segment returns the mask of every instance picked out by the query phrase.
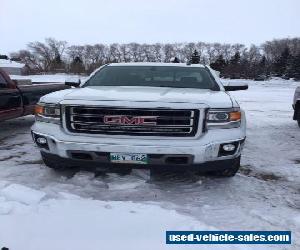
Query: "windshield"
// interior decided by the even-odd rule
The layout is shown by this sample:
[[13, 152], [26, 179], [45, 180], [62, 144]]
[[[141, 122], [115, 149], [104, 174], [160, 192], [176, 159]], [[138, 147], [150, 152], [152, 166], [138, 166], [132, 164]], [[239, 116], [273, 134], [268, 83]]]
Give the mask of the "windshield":
[[191, 88], [204, 89], [219, 90], [219, 88], [213, 77], [206, 68], [194, 67], [159, 66], [106, 66], [100, 70], [86, 82], [85, 86], [139, 86], [162, 87], [185, 88]]

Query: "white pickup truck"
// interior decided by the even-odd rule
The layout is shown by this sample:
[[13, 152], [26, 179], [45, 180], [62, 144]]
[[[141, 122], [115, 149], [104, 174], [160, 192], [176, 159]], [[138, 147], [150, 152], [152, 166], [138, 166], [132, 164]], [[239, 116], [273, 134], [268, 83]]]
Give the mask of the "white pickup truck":
[[43, 160], [48, 167], [55, 169], [61, 169], [71, 167], [93, 167], [111, 171], [129, 171], [133, 168], [147, 168], [154, 172], [164, 170], [193, 170], [201, 172], [209, 172], [225, 177], [234, 176], [239, 169], [241, 153], [246, 136], [246, 122], [245, 115], [234, 98], [227, 91], [247, 89], [248, 85], [228, 85], [224, 87], [215, 72], [207, 66], [196, 64], [172, 63], [113, 63], [101, 67], [92, 74], [85, 83], [74, 82], [65, 83], [76, 88], [56, 92], [42, 97], [36, 108], [36, 121], [32, 128], [33, 139], [40, 149]]
[[295, 91], [293, 102], [294, 114], [293, 118], [295, 121], [296, 119], [300, 128], [300, 87], [297, 87]]

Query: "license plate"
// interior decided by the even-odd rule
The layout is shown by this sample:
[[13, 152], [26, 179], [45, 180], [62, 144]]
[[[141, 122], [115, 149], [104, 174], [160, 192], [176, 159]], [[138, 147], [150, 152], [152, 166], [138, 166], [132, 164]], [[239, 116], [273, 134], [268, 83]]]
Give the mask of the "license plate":
[[128, 153], [110, 153], [110, 161], [113, 163], [121, 163], [138, 164], [147, 164], [148, 162], [148, 158], [147, 154]]

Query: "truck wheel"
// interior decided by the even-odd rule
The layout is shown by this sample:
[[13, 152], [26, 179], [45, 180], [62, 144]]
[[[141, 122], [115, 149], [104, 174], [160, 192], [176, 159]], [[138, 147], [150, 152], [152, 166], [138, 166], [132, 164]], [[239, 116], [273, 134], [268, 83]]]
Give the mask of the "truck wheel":
[[50, 168], [58, 171], [61, 170], [65, 170], [66, 168], [67, 167], [58, 162], [52, 159], [48, 156], [42, 152], [41, 153], [42, 159], [45, 165]]
[[170, 175], [172, 173], [171, 171], [167, 171], [163, 169], [157, 168], [150, 168], [150, 179], [156, 181], [160, 181], [166, 178], [166, 176]]
[[235, 176], [235, 175], [238, 171], [240, 167], [240, 161], [241, 157], [239, 155], [239, 157], [235, 159], [232, 161], [232, 165], [225, 169], [224, 170], [216, 171], [210, 173], [216, 176], [223, 177], [231, 177]]
[[114, 167], [111, 171], [111, 172], [116, 173], [122, 176], [129, 175], [131, 174], [132, 170], [131, 168], [119, 167]]
[[300, 128], [300, 109], [298, 108], [297, 115], [297, 119], [298, 125]]

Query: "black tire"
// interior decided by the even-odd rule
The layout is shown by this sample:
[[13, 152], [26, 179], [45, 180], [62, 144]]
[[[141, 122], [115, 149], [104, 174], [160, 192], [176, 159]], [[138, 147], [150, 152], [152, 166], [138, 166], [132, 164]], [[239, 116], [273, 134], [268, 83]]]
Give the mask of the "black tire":
[[42, 152], [41, 153], [42, 159], [45, 165], [50, 168], [58, 171], [61, 170], [66, 170], [67, 168], [66, 166], [61, 163], [60, 163], [56, 161], [55, 161]]
[[[158, 168], [150, 168], [150, 180], [153, 181], [168, 181], [173, 180], [175, 181], [179, 179], [177, 178], [188, 178], [186, 174], [189, 172], [186, 170], [177, 170], [165, 169], [157, 167]], [[192, 178], [191, 175], [190, 177]]]
[[116, 167], [112, 168], [110, 172], [116, 173], [122, 176], [128, 175], [131, 174], [132, 170], [131, 168], [119, 167]]
[[298, 125], [300, 128], [300, 110], [298, 107], [297, 114], [297, 119]]
[[232, 165], [227, 168], [223, 170], [210, 172], [212, 175], [220, 177], [231, 177], [235, 176], [235, 175], [238, 171], [240, 167], [240, 161], [241, 157], [239, 155], [239, 157], [235, 159], [232, 161]]
[[158, 168], [150, 168], [150, 180], [155, 181], [160, 181], [164, 179], [167, 174], [170, 174], [170, 171], [168, 171]]
[[150, 175], [157, 176], [155, 175], [160, 175], [166, 173], [166, 171], [164, 170], [162, 170], [158, 168], [150, 168]]

